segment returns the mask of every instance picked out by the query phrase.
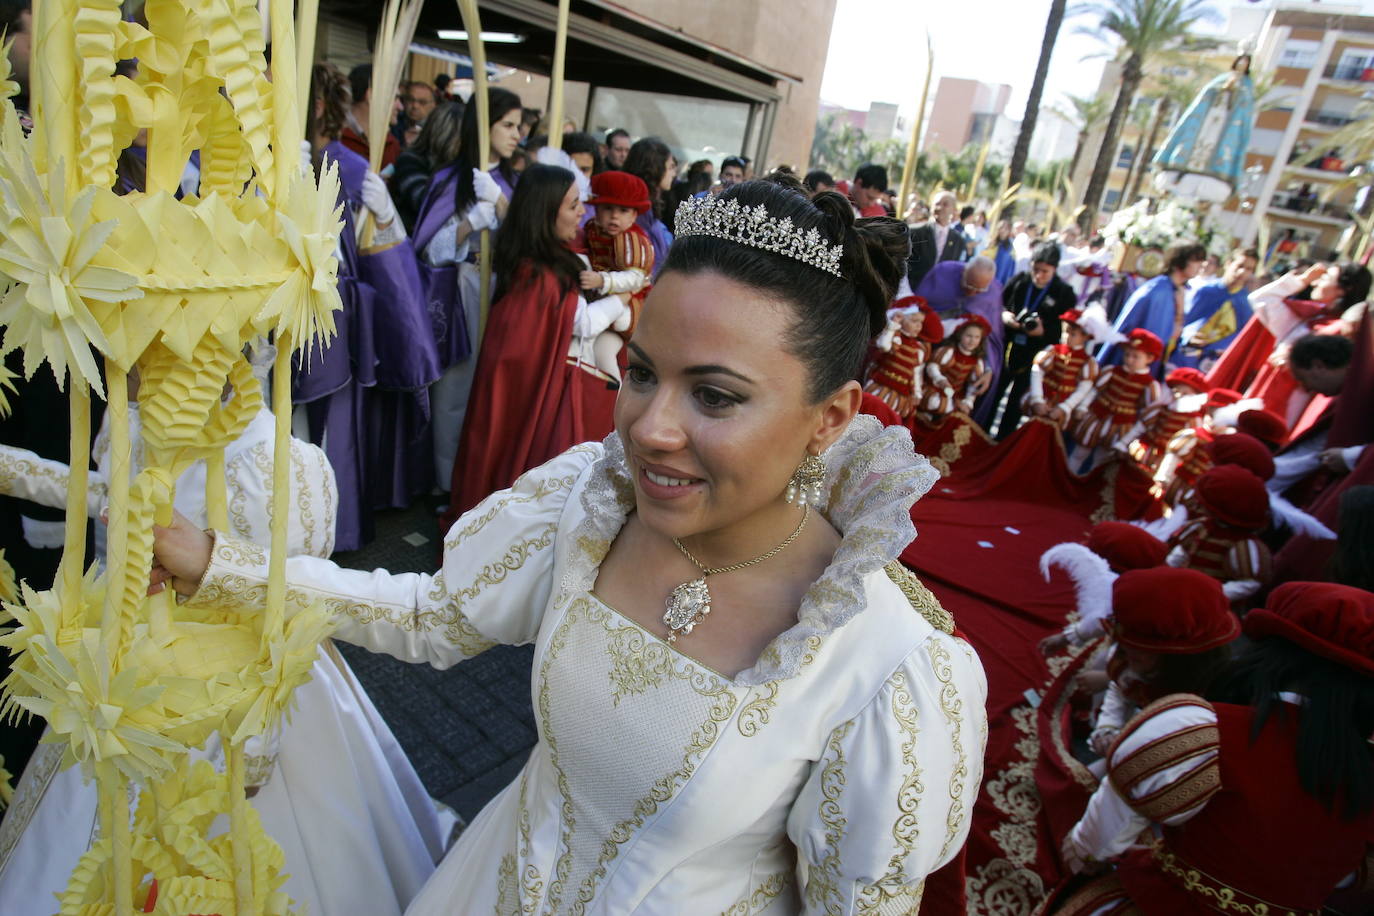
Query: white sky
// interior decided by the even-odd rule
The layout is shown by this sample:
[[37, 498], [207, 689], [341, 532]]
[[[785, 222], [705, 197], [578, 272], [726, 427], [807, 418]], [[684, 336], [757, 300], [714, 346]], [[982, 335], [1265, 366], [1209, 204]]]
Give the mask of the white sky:
[[[914, 116], [925, 69], [925, 34], [928, 29], [934, 48], [935, 62], [931, 98], [942, 75], [1011, 85], [1012, 91], [1005, 113], [1014, 120], [1022, 117], [1039, 52], [1050, 0], [838, 0], [821, 90], [822, 100], [865, 111], [871, 101], [896, 102], [905, 118]], [[1064, 95], [1092, 95], [1101, 77], [1103, 58], [1084, 58], [1107, 49], [1091, 36], [1076, 33], [1076, 26], [1092, 21], [1067, 19], [1060, 31], [1041, 105], [1068, 108]], [[1374, 0], [1344, 0], [1340, 6], [1360, 6], [1365, 14], [1374, 14]], [[1233, 3], [1220, 0], [1213, 5], [1223, 16]], [[1329, 2], [1320, 5], [1330, 10], [1335, 4]]]

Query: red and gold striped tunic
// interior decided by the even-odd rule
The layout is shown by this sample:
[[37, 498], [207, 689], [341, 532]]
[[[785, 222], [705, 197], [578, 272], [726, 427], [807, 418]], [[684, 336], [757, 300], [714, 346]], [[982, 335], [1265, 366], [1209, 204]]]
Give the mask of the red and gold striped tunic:
[[1093, 396], [1074, 428], [1073, 435], [1079, 445], [1089, 448], [1100, 446], [1109, 447], [1127, 438], [1138, 422], [1147, 407], [1160, 399], [1161, 385], [1149, 371], [1133, 373], [1120, 366], [1112, 366], [1099, 376]]
[[899, 334], [894, 336], [891, 350], [877, 353], [871, 368], [865, 390], [875, 395], [905, 419], [910, 417], [916, 409], [921, 391], [921, 377], [924, 365], [929, 354], [929, 344], [917, 337], [905, 338]]
[[1204, 573], [1223, 583], [1242, 580], [1254, 580], [1263, 584], [1269, 581], [1271, 574], [1271, 554], [1265, 544], [1251, 533], [1228, 528], [1205, 516], [1190, 520], [1171, 536], [1168, 542], [1170, 549], [1181, 548], [1187, 558], [1187, 567]]
[[1051, 408], [1059, 406], [1071, 395], [1084, 380], [1095, 381], [1098, 375], [1098, 363], [1086, 353], [1086, 349], [1073, 349], [1062, 343], [1048, 348], [1036, 357], [1044, 373], [1042, 386], [1046, 404]]

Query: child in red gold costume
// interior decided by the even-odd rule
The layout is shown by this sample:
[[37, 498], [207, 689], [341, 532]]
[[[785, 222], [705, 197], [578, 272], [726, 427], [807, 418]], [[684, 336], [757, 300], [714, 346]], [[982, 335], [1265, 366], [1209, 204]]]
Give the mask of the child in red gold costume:
[[1167, 403], [1151, 407], [1142, 419], [1144, 430], [1131, 449], [1132, 455], [1152, 471], [1157, 470], [1173, 437], [1186, 428], [1195, 424], [1206, 407], [1206, 393], [1210, 387], [1202, 373], [1193, 368], [1178, 368], [1169, 373], [1164, 382], [1172, 397]]
[[1185, 494], [1189, 493], [1203, 474], [1212, 467], [1210, 447], [1218, 435], [1231, 431], [1230, 423], [1219, 421], [1219, 413], [1238, 402], [1242, 395], [1230, 389], [1214, 388], [1207, 393], [1200, 416], [1195, 422], [1178, 431], [1170, 438], [1155, 473], [1155, 480], [1159, 484], [1165, 503], [1176, 506]]
[[1071, 430], [1076, 447], [1070, 459], [1070, 467], [1076, 471], [1090, 461], [1095, 465], [1102, 462], [1113, 448], [1124, 453], [1143, 428], [1142, 419], [1149, 408], [1163, 402], [1163, 390], [1150, 368], [1163, 354], [1163, 344], [1159, 337], [1147, 330], [1138, 328], [1131, 331], [1123, 345], [1124, 355], [1122, 365], [1109, 367], [1100, 374], [1090, 396], [1074, 415]]
[[875, 353], [864, 390], [887, 404], [906, 422], [913, 416], [921, 399], [924, 370], [932, 345], [939, 342], [942, 332], [939, 318], [922, 297], [910, 296], [896, 300], [888, 313], [888, 325], [875, 342]]
[[[1374, 594], [1347, 586], [1293, 581], [1274, 590], [1265, 608], [1250, 611], [1243, 626], [1251, 644], [1209, 689], [1158, 698], [1133, 719], [1109, 751], [1108, 774], [1062, 847], [1067, 865], [1076, 872], [1090, 863], [1117, 860], [1115, 869], [1041, 910], [1050, 913], [1138, 912], [1150, 916], [1214, 916], [1218, 913], [1317, 914], [1353, 874], [1356, 884], [1341, 893], [1369, 892], [1367, 857], [1374, 832], [1374, 775], [1367, 744], [1374, 722]], [[1369, 912], [1367, 899], [1333, 907], [1331, 912]], [[1172, 611], [1172, 603], [1149, 602], [1151, 614]], [[1145, 830], [1156, 834], [1153, 844], [1135, 845]]]
[[1031, 367], [1029, 388], [1021, 407], [1025, 415], [1047, 419], [1063, 428], [1078, 407], [1088, 398], [1099, 375], [1099, 364], [1085, 350], [1091, 335], [1078, 323], [1083, 313], [1077, 309], [1072, 309], [1059, 316], [1063, 326], [1061, 342], [1042, 351], [1035, 356]]
[[1269, 497], [1263, 481], [1251, 471], [1237, 464], [1216, 466], [1200, 478], [1195, 489], [1196, 513], [1167, 541], [1170, 551], [1167, 562], [1171, 566], [1192, 568], [1221, 581], [1226, 597], [1234, 602], [1242, 601], [1260, 590], [1271, 579], [1271, 554], [1258, 535], [1269, 523]]
[[949, 339], [938, 348], [926, 366], [926, 374], [931, 386], [922, 399], [920, 410], [937, 420], [953, 412], [971, 413], [977, 393], [977, 387], [989, 371], [984, 358], [985, 340], [990, 331], [990, 324], [982, 316], [965, 314]]
[[625, 303], [625, 309], [606, 331], [597, 336], [594, 346], [596, 367], [612, 377], [619, 377], [618, 355], [624, 340], [628, 339], [651, 284], [654, 254], [650, 238], [635, 222], [650, 206], [647, 185], [639, 178], [626, 172], [608, 171], [591, 178], [593, 196], [588, 202], [596, 207], [595, 218], [585, 227], [585, 244], [591, 269], [580, 273], [580, 286], [586, 293], [617, 297]]

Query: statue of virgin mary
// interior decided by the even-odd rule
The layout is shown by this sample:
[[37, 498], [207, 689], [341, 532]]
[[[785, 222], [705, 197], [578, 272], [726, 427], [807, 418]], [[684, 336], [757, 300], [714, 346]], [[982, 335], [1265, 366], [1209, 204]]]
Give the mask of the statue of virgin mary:
[[1155, 185], [1161, 190], [1168, 190], [1181, 197], [1190, 197], [1221, 202], [1237, 189], [1243, 176], [1246, 154], [1254, 119], [1254, 88], [1249, 74], [1251, 57], [1243, 51], [1233, 62], [1229, 71], [1209, 81], [1194, 99], [1170, 133], [1151, 164], [1159, 173]]

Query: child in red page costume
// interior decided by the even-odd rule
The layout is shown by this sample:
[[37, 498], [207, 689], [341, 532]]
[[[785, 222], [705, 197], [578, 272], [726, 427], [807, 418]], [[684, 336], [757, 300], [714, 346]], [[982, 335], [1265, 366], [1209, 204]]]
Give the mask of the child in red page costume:
[[1163, 402], [1163, 388], [1154, 377], [1151, 366], [1163, 355], [1163, 344], [1159, 337], [1147, 330], [1138, 328], [1131, 331], [1123, 345], [1124, 355], [1122, 365], [1109, 367], [1100, 374], [1091, 395], [1073, 417], [1071, 431], [1076, 447], [1070, 458], [1070, 468], [1076, 470], [1088, 463], [1099, 464], [1114, 450], [1125, 452], [1143, 429], [1142, 419], [1148, 409]]
[[888, 324], [875, 342], [875, 351], [864, 390], [891, 407], [904, 422], [910, 420], [915, 413], [923, 391], [924, 368], [934, 344], [938, 344], [942, 331], [939, 317], [921, 297], [911, 296], [896, 300], [888, 313]]
[[976, 396], [978, 383], [989, 372], [984, 358], [985, 340], [991, 329], [987, 320], [977, 315], [965, 314], [949, 339], [938, 348], [925, 368], [930, 387], [921, 401], [921, 410], [936, 420], [954, 412], [971, 413]]
[[614, 378], [619, 376], [618, 355], [631, 332], [644, 299], [650, 289], [654, 258], [652, 244], [646, 232], [636, 224], [637, 217], [650, 208], [647, 185], [639, 178], [626, 172], [608, 171], [591, 178], [592, 197], [588, 202], [596, 207], [595, 218], [585, 226], [585, 242], [590, 269], [580, 273], [580, 286], [591, 299], [599, 295], [604, 298], [616, 297], [625, 307], [608, 329], [597, 336], [593, 347], [597, 368]]
[[1040, 352], [1034, 358], [1030, 372], [1030, 383], [1021, 408], [1025, 415], [1047, 419], [1063, 429], [1074, 412], [1089, 396], [1100, 371], [1098, 362], [1085, 350], [1091, 335], [1078, 323], [1083, 313], [1075, 308], [1060, 315], [1063, 328], [1061, 342]]

